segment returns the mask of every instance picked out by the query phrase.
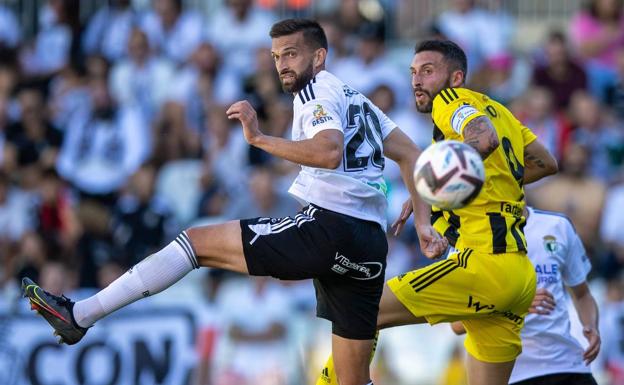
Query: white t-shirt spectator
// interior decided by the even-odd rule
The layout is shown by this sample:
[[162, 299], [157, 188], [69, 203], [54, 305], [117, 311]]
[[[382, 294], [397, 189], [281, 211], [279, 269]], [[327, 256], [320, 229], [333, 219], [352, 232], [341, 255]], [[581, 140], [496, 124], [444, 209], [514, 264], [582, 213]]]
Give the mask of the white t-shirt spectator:
[[276, 20], [272, 15], [256, 8], [250, 10], [246, 19], [242, 21], [237, 20], [231, 10], [224, 5], [220, 10], [217, 11], [208, 24], [206, 34], [208, 39], [219, 51], [222, 55], [224, 60], [224, 66], [232, 69], [242, 75], [248, 75], [255, 69], [255, 53], [256, 49], [263, 46], [271, 47], [271, 39], [269, 35], [270, 28]]
[[103, 7], [91, 18], [86, 28], [82, 41], [84, 49], [87, 54], [92, 54], [99, 53], [112, 62], [121, 59], [127, 55], [128, 39], [133, 26], [139, 20], [139, 14], [130, 7], [126, 8]]
[[0, 46], [4, 45], [10, 47], [16, 47], [19, 43], [21, 38], [21, 34], [19, 22], [15, 16], [6, 6], [0, 5]]
[[166, 99], [173, 82], [175, 73], [174, 68], [171, 62], [165, 59], [157, 57], [152, 57], [146, 61], [143, 66], [139, 66], [136, 62], [129, 59], [125, 59], [116, 64], [111, 71], [110, 80], [110, 87], [113, 98], [121, 105], [130, 107], [131, 106], [139, 107], [148, 121], [151, 121], [159, 108]]
[[59, 174], [83, 191], [92, 194], [107, 194], [113, 192], [125, 184], [129, 176], [133, 174], [149, 155], [151, 151], [151, 132], [139, 109], [126, 107], [118, 110], [112, 120], [95, 119], [91, 114], [80, 113], [73, 116], [69, 124], [64, 142], [58, 157], [57, 166]]
[[[151, 47], [155, 47], [161, 54], [178, 63], [184, 63], [194, 51], [201, 42], [203, 30], [202, 25], [202, 20], [199, 14], [191, 11], [186, 11], [180, 14], [174, 26], [169, 30], [165, 30], [158, 15], [152, 11], [143, 16], [140, 25], [141, 29], [146, 33], [149, 39]], [[239, 33], [232, 30], [233, 35]]]

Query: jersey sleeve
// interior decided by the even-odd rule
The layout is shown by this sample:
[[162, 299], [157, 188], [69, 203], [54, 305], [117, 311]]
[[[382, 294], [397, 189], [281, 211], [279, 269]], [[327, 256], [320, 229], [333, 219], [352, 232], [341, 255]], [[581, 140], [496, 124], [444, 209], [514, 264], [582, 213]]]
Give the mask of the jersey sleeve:
[[301, 126], [305, 134], [306, 138], [312, 138], [319, 132], [328, 129], [335, 129], [343, 132], [341, 120], [341, 103], [337, 96], [325, 87], [320, 87], [310, 84], [300, 92], [296, 97], [300, 98], [303, 104], [299, 111], [301, 120]]
[[519, 126], [520, 124], [523, 139], [524, 143], [524, 147], [531, 143], [537, 139], [537, 136], [533, 133], [531, 129], [525, 126], [521, 123], [518, 121]]
[[566, 257], [562, 271], [562, 278], [565, 285], [570, 287], [579, 285], [585, 281], [587, 276], [591, 269], [591, 264], [581, 241], [573, 226], [569, 220], [564, 220], [565, 224], [565, 230], [567, 242], [567, 250]]
[[468, 90], [460, 88], [448, 88], [443, 90], [433, 99], [432, 116], [435, 125], [444, 135], [446, 139], [462, 140], [463, 136], [463, 130], [468, 123], [478, 117], [486, 115], [481, 111]]

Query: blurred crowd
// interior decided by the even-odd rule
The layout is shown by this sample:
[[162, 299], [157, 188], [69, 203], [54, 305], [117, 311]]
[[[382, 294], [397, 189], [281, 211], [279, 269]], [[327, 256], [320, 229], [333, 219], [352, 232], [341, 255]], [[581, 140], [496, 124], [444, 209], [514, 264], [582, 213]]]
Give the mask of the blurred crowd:
[[[284, 194], [299, 168], [247, 145], [237, 122], [229, 121], [224, 112], [232, 102], [248, 98], [257, 110], [262, 132], [289, 138], [293, 97], [282, 93], [270, 53], [269, 29], [275, 20], [291, 16], [315, 17], [325, 29], [330, 45], [327, 68], [352, 87], [366, 94], [422, 148], [431, 141], [431, 121], [414, 110], [407, 69], [415, 41], [404, 41], [397, 25], [409, 2], [397, 0], [373, 1], [320, 1], [320, 8], [311, 0], [226, 0], [211, 2], [210, 12], [186, 6], [182, 0], [111, 0], [86, 17], [80, 11], [80, 0], [47, 0], [37, 11], [35, 34], [26, 34], [11, 6], [0, 3], [0, 267], [1, 309], [12, 309], [19, 279], [27, 275], [55, 293], [104, 287], [132, 265], [159, 248], [188, 226], [226, 219], [261, 216], [278, 217], [295, 213], [296, 202]], [[508, 105], [523, 123], [531, 128], [559, 160], [561, 173], [526, 189], [529, 202], [540, 209], [560, 211], [571, 217], [593, 263], [592, 282], [605, 287], [600, 298], [605, 326], [604, 332], [622, 338], [624, 242], [624, 8], [622, 0], [588, 0], [562, 28], [545, 28], [540, 44], [518, 51], [517, 20], [505, 7], [483, 7], [473, 0], [454, 0], [417, 35], [453, 39], [465, 49], [469, 60], [468, 86]], [[201, 384], [212, 377], [209, 362], [215, 355], [215, 324], [243, 349], [225, 365], [219, 377], [222, 384], [290, 383], [303, 370], [284, 369], [277, 358], [295, 324], [289, 321], [294, 313], [312, 317], [314, 306], [313, 289], [306, 283], [294, 284], [262, 279], [241, 281], [223, 272], [211, 271], [201, 278], [207, 319], [198, 346]], [[390, 236], [387, 277], [429, 263], [419, 252], [415, 232], [406, 230], [400, 238]], [[624, 384], [624, 344], [606, 345], [601, 364], [613, 384]], [[407, 194], [397, 166], [388, 161], [389, 219], [395, 219]], [[261, 355], [268, 363], [264, 366], [249, 368], [250, 357]], [[215, 308], [231, 300], [240, 305], [236, 310]], [[388, 365], [383, 375], [393, 376]], [[221, 312], [229, 319], [218, 321]]]

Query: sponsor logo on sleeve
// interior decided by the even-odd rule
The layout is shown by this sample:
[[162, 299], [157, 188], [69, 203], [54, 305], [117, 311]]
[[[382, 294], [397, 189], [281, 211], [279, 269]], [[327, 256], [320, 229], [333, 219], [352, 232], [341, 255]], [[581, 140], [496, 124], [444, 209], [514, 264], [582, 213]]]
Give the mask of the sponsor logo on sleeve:
[[475, 108], [470, 105], [463, 105], [456, 109], [451, 118], [451, 125], [454, 131], [455, 131], [459, 134], [461, 134], [463, 123], [471, 116], [479, 112]]
[[314, 118], [312, 122], [312, 126], [315, 126], [319, 124], [325, 123], [329, 121], [333, 120], [333, 118], [327, 114], [324, 110], [322, 105], [318, 104], [316, 104], [316, 106], [313, 112]]

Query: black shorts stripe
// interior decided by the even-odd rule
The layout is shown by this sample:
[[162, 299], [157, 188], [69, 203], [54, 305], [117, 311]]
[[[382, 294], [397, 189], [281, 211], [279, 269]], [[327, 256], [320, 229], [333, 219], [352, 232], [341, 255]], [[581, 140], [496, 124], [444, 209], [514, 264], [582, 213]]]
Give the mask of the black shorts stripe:
[[448, 267], [432, 278], [418, 287], [414, 287], [415, 291], [418, 292], [424, 289], [437, 281], [459, 267], [458, 265], [453, 265], [449, 267]]
[[450, 260], [446, 260], [437, 266], [420, 274], [418, 277], [416, 277], [408, 282], [414, 287], [420, 285], [420, 284], [436, 274], [441, 270], [448, 266], [456, 265], [455, 261]]
[[306, 102], [301, 92], [299, 92], [298, 95], [302, 103], [303, 104], [307, 103]]
[[465, 249], [459, 256], [458, 258], [459, 266], [463, 267], [464, 263], [464, 259], [469, 250], [470, 249]]
[[463, 256], [461, 267], [466, 268], [468, 263], [468, 260], [471, 255], [473, 252], [473, 250], [471, 249], [466, 249], [466, 250]]

